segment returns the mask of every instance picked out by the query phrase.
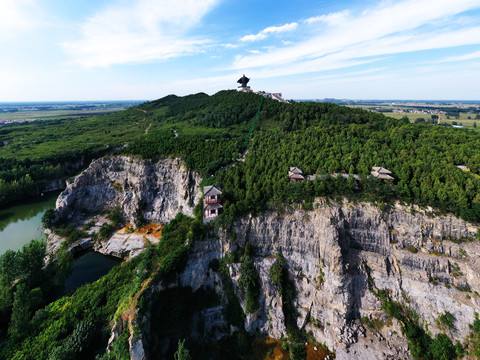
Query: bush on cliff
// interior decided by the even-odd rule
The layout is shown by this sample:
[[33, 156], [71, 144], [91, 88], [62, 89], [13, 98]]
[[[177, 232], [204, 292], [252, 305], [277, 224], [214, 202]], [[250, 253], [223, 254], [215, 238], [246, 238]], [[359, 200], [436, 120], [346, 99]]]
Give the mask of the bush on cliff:
[[251, 248], [248, 242], [245, 245], [244, 254], [241, 259], [240, 273], [240, 277], [238, 282], [239, 288], [245, 291], [246, 297], [245, 311], [248, 314], [252, 313], [259, 309], [260, 305], [259, 303], [260, 289], [259, 278], [252, 259], [251, 254]]

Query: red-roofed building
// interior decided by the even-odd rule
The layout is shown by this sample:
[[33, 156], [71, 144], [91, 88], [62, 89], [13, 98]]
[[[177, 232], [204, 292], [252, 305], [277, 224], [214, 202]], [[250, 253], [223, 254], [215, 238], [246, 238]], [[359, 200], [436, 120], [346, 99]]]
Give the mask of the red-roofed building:
[[221, 197], [222, 192], [220, 186], [204, 186], [204, 222], [206, 223], [211, 221], [217, 217], [220, 213], [220, 212], [223, 207], [221, 204]]

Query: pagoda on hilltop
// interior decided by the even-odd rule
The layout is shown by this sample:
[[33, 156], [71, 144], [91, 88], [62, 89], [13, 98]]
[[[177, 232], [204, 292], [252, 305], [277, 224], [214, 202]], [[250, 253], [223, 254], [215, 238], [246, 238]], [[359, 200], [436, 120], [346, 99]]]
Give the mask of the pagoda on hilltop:
[[251, 88], [247, 85], [250, 80], [250, 78], [246, 77], [243, 73], [243, 76], [236, 82], [240, 84], [241, 84], [237, 89], [237, 91], [244, 92], [252, 92]]
[[282, 98], [282, 93], [272, 93], [264, 91], [253, 91], [249, 85], [248, 87], [248, 83], [250, 80], [250, 78], [246, 77], [244, 73], [243, 76], [239, 79], [237, 81], [240, 85], [237, 89], [238, 92], [250, 93], [254, 93], [258, 95], [262, 95], [264, 98], [268, 98], [276, 100], [283, 103], [287, 103], [289, 102]]

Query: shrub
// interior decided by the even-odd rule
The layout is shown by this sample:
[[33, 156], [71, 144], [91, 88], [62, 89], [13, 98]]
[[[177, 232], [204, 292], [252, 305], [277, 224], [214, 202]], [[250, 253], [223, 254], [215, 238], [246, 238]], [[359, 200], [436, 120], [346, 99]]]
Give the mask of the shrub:
[[275, 284], [281, 287], [282, 283], [283, 272], [285, 264], [285, 260], [282, 255], [279, 252], [276, 256], [277, 260], [276, 261], [271, 267], [269, 271], [270, 278], [274, 284]]
[[121, 208], [119, 207], [115, 207], [108, 212], [107, 218], [112, 221], [112, 224], [116, 227], [120, 225], [122, 220]]
[[81, 238], [86, 237], [88, 237], [88, 235], [85, 231], [76, 229], [71, 225], [66, 226], [60, 227], [55, 229], [55, 233], [58, 235], [66, 238], [68, 242], [72, 243], [77, 241]]
[[452, 342], [447, 335], [443, 334], [438, 334], [431, 343], [430, 348], [433, 359], [440, 360], [452, 360], [457, 358], [457, 354], [456, 349]]
[[54, 224], [55, 217], [55, 213], [54, 209], [49, 209], [43, 214], [42, 219], [42, 224], [44, 228], [51, 228], [53, 227], [55, 223]]
[[99, 237], [103, 239], [109, 239], [112, 234], [115, 228], [116, 227], [112, 224], [105, 224], [101, 226], [98, 233]]
[[412, 253], [417, 253], [418, 251], [418, 250], [415, 246], [411, 245], [410, 245], [405, 249]]
[[178, 349], [176, 353], [174, 355], [174, 359], [177, 360], [191, 360], [191, 357], [189, 351], [185, 346], [184, 344], [185, 340], [179, 340], [178, 343]]
[[383, 301], [382, 302], [382, 308], [388, 315], [400, 320], [404, 319], [403, 312], [403, 311], [401, 307], [397, 302], [390, 300], [385, 300]]
[[443, 313], [436, 319], [436, 324], [442, 329], [450, 329], [450, 330], [454, 329], [454, 327], [455, 317], [449, 312], [447, 311]]
[[304, 360], [306, 356], [306, 352], [304, 347], [303, 344], [294, 344], [289, 347], [290, 351], [290, 358], [293, 360]]

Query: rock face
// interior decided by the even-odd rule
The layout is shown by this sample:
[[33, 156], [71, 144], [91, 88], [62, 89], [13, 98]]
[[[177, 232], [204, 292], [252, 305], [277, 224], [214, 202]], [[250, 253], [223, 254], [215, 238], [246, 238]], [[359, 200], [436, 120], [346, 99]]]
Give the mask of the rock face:
[[[192, 216], [194, 206], [201, 199], [200, 180], [198, 174], [188, 170], [180, 159], [166, 159], [155, 163], [131, 157], [117, 156], [103, 158], [93, 161], [90, 166], [73, 180], [59, 196], [56, 203], [56, 217], [65, 219], [79, 229], [88, 223], [94, 223], [87, 233], [98, 232], [101, 226], [110, 222], [101, 211], [119, 207], [125, 223], [135, 223], [139, 217], [143, 217], [145, 221], [160, 224], [169, 222], [179, 212]], [[142, 252], [146, 244], [159, 242], [154, 236], [133, 234], [118, 231], [109, 240], [95, 242], [90, 238], [81, 239], [68, 247], [70, 252], [75, 253], [91, 249], [104, 254], [124, 258], [132, 257]], [[48, 229], [47, 252], [53, 255], [65, 239], [53, 234]]]
[[[197, 288], [208, 283], [209, 262], [241, 247], [248, 241], [254, 250], [254, 260], [262, 289], [260, 298], [261, 308], [257, 313], [247, 316], [245, 325], [248, 330], [259, 330], [276, 338], [286, 336], [281, 297], [269, 277], [269, 269], [275, 260], [273, 256], [280, 251], [285, 258], [297, 293], [294, 303], [298, 313], [297, 326], [312, 332], [316, 339], [328, 345], [330, 349], [337, 352], [337, 359], [367, 358], [374, 359], [387, 359], [410, 358], [407, 344], [395, 319], [389, 321], [381, 309], [381, 304], [368, 288], [369, 274], [377, 288], [389, 290], [393, 298], [416, 310], [434, 336], [440, 331], [435, 322], [439, 315], [447, 311], [455, 316], [454, 330], [447, 332], [452, 339], [463, 341], [469, 332], [468, 324], [473, 322], [475, 312], [480, 312], [480, 297], [472, 291], [465, 292], [458, 289], [480, 290], [480, 264], [478, 260], [480, 245], [476, 242], [455, 243], [448, 239], [474, 238], [478, 228], [452, 216], [429, 217], [422, 209], [399, 206], [382, 211], [370, 204], [332, 204], [323, 200], [318, 200], [314, 211], [293, 210], [283, 214], [268, 212], [261, 215], [244, 217], [235, 222], [236, 242], [229, 241], [230, 234], [221, 232], [219, 238], [197, 244], [184, 273], [180, 279], [182, 285]], [[361, 325], [360, 317], [385, 321], [386, 325], [382, 329], [374, 331]], [[238, 263], [229, 266], [233, 284], [238, 280]], [[244, 306], [243, 296], [238, 294], [239, 301]]]
[[[399, 322], [387, 318], [379, 301], [369, 289], [369, 280], [376, 288], [388, 290], [395, 300], [406, 304], [417, 312], [433, 336], [440, 332], [435, 320], [447, 311], [455, 317], [454, 329], [446, 331], [450, 339], [463, 341], [469, 333], [469, 326], [480, 306], [480, 243], [475, 241], [458, 243], [451, 240], [475, 237], [478, 227], [452, 216], [432, 216], [432, 210], [398, 205], [383, 211], [370, 204], [344, 202], [340, 204], [318, 199], [312, 211], [290, 209], [281, 214], [270, 211], [254, 216], [246, 216], [235, 221], [231, 230], [212, 231], [208, 239], [194, 244], [185, 270], [178, 278], [178, 286], [190, 286], [194, 291], [203, 286], [211, 287], [222, 297], [221, 280], [209, 266], [211, 262], [239, 249], [249, 242], [253, 250], [253, 258], [261, 286], [260, 309], [246, 318], [246, 330], [262, 332], [278, 339], [286, 335], [285, 322], [279, 290], [270, 280], [269, 271], [279, 251], [284, 255], [296, 293], [294, 304], [297, 312], [297, 324], [337, 353], [337, 359], [411, 359]], [[192, 216], [194, 204], [201, 198], [199, 175], [187, 170], [179, 159], [166, 159], [155, 163], [127, 157], [108, 157], [95, 161], [66, 188], [57, 201], [57, 215], [66, 219], [86, 218], [107, 208], [120, 207], [124, 218], [133, 223], [140, 215], [150, 222], [167, 223], [180, 211]], [[209, 335], [217, 339], [234, 330], [227, 327], [220, 307], [205, 310]], [[130, 242], [129, 237], [116, 237], [105, 243], [92, 245], [98, 251], [125, 255], [123, 246]], [[241, 305], [245, 307], [245, 296], [238, 290], [239, 264], [229, 264], [230, 277]], [[384, 326], [370, 329], [359, 320], [365, 317], [372, 321], [385, 322]], [[142, 349], [131, 345], [139, 359], [143, 357]], [[141, 239], [132, 239], [131, 244], [141, 246]], [[82, 247], [89, 246], [88, 240], [77, 244]]]
[[89, 167], [74, 179], [60, 195], [56, 204], [56, 212], [58, 217], [72, 218], [79, 213], [96, 213], [109, 208], [120, 207], [126, 220], [133, 223], [141, 215], [148, 221], [154, 221], [160, 223], [165, 223], [172, 219], [179, 211], [187, 215], [192, 215], [194, 205], [199, 201], [201, 194], [199, 185], [201, 180], [197, 174], [188, 170], [180, 159], [165, 159], [156, 163], [131, 157], [115, 156], [103, 158], [93, 161]]

